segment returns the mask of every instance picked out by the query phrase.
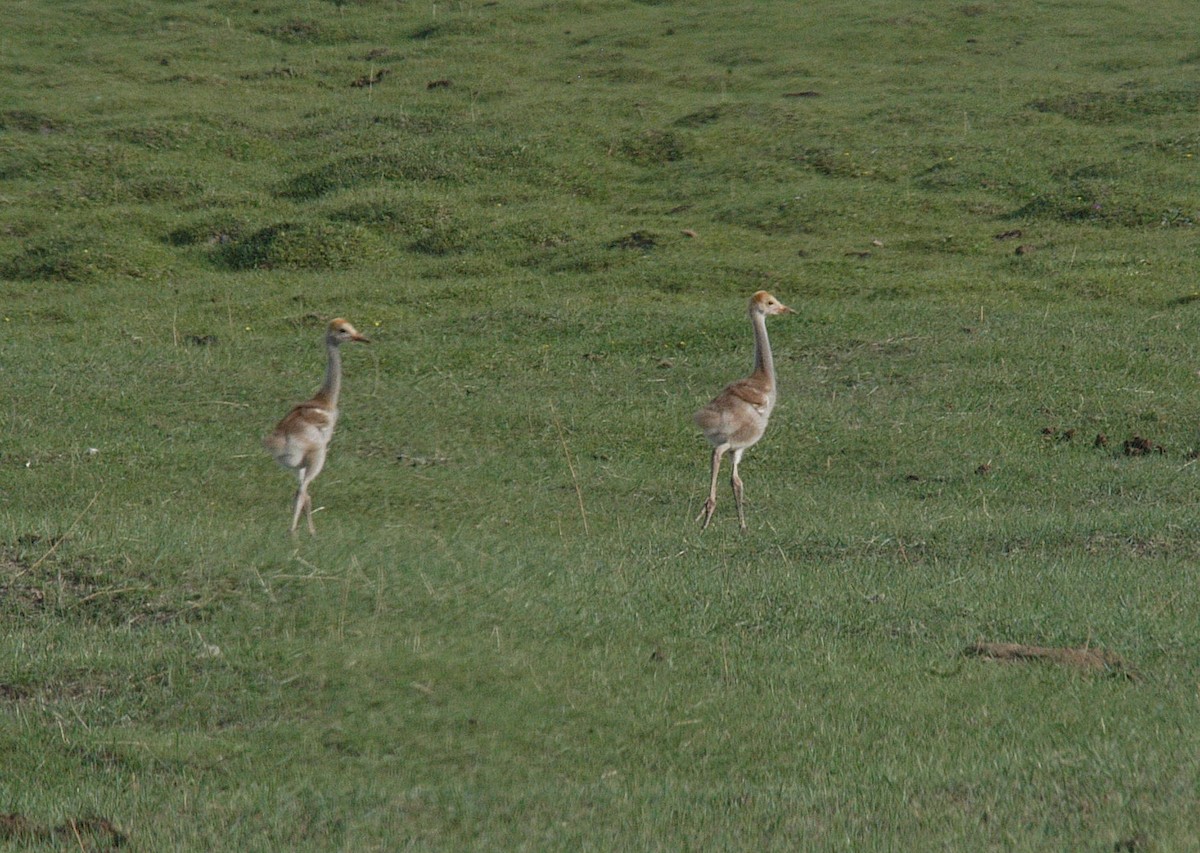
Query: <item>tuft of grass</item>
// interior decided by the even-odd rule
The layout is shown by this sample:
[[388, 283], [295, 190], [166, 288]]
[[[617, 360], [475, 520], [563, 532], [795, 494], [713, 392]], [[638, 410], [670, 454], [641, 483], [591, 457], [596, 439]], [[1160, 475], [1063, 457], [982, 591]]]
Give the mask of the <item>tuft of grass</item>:
[[363, 229], [335, 223], [311, 223], [302, 221], [280, 223], [255, 230], [242, 237], [231, 237], [227, 242], [218, 237], [211, 254], [219, 266], [235, 271], [280, 269], [289, 270], [333, 270], [347, 268], [364, 262], [373, 252], [371, 235]]
[[1180, 114], [1193, 114], [1200, 111], [1200, 87], [1180, 88], [1154, 85], [1147, 87], [1133, 85], [1117, 91], [1071, 93], [1033, 101], [1028, 105], [1033, 109], [1043, 112], [1058, 114], [1071, 119], [1092, 124], [1108, 124], [1144, 121], [1155, 116]]
[[172, 266], [172, 258], [160, 247], [139, 235], [125, 240], [115, 240], [100, 227], [92, 227], [69, 229], [51, 227], [32, 234], [6, 255], [0, 255], [0, 276], [12, 280], [74, 283], [99, 280], [114, 276], [138, 279], [160, 279]]
[[318, 168], [302, 173], [291, 180], [281, 194], [285, 197], [300, 200], [312, 200], [333, 191], [342, 190], [377, 181], [436, 181], [449, 179], [451, 173], [444, 165], [434, 149], [428, 148], [422, 151], [413, 151], [400, 155], [356, 155], [340, 159]]

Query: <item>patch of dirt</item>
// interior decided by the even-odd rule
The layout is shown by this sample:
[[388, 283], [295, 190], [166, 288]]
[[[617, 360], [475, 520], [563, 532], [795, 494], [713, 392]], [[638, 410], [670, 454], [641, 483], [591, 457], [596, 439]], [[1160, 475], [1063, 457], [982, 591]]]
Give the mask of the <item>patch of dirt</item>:
[[82, 838], [89, 835], [93, 841], [92, 849], [112, 849], [122, 846], [128, 841], [126, 834], [121, 831], [108, 819], [101, 817], [88, 817], [77, 820], [73, 819], [53, 830], [54, 834], [61, 838], [72, 839], [82, 844]]
[[239, 75], [239, 79], [250, 81], [276, 79], [290, 79], [302, 77], [303, 73], [295, 68], [287, 66], [275, 67], [265, 71], [247, 73]]
[[439, 465], [444, 465], [450, 462], [449, 457], [436, 452], [429, 455], [425, 455], [415, 454], [406, 450], [402, 450], [396, 454], [396, 458], [399, 463], [407, 467], [420, 468], [429, 467]]
[[1119, 655], [1099, 648], [1089, 647], [1074, 648], [1044, 647], [1013, 643], [997, 643], [977, 642], [963, 650], [963, 655], [1004, 662], [1025, 662], [1036, 661], [1053, 663], [1071, 667], [1085, 672], [1120, 675], [1131, 680], [1138, 680], [1136, 673]]
[[686, 140], [671, 129], [653, 129], [628, 136], [620, 143], [619, 152], [635, 164], [643, 166], [657, 166], [682, 160], [686, 156], [687, 150]]
[[1200, 555], [1200, 544], [1188, 536], [1153, 536], [1145, 537], [1096, 533], [1087, 537], [1083, 545], [1089, 554], [1111, 554], [1116, 553], [1137, 558], [1158, 557], [1180, 555], [1194, 562]]
[[[42, 538], [30, 535], [43, 552], [36, 560], [26, 553], [27, 549], [0, 544], [0, 618], [23, 618], [39, 613], [52, 613], [63, 618], [80, 618], [90, 623], [134, 627], [203, 618], [204, 605], [192, 597], [183, 601], [156, 587], [153, 578], [136, 573], [132, 574], [114, 572], [109, 564], [88, 554], [63, 555], [54, 551], [61, 537]], [[50, 548], [40, 548], [49, 541]], [[4, 689], [0, 684], [0, 699]]]
[[7, 110], [0, 113], [0, 130], [13, 130], [33, 133], [48, 134], [69, 129], [55, 119], [43, 114], [20, 110]]
[[1127, 456], [1144, 456], [1154, 454], [1166, 454], [1166, 447], [1136, 434], [1123, 442], [1123, 453]]
[[26, 844], [53, 844], [86, 851], [112, 850], [123, 846], [128, 840], [128, 836], [106, 818], [93, 816], [69, 819], [62, 824], [52, 827], [34, 822], [24, 815], [13, 813], [0, 816], [0, 841], [8, 841]]
[[0, 815], [0, 838], [7, 841], [12, 840], [22, 841], [31, 840], [37, 836], [38, 828], [23, 815], [17, 814]]
[[[100, 706], [116, 697], [141, 697], [148, 691], [159, 689], [166, 677], [163, 671], [134, 676], [130, 674], [84, 669], [76, 669], [47, 676], [28, 683], [0, 682], [0, 708], [10, 704], [54, 711], [64, 705], [76, 708], [81, 705]], [[113, 760], [126, 761], [114, 753], [107, 753]]]
[[376, 85], [389, 73], [389, 69], [383, 68], [372, 74], [360, 76], [350, 83], [350, 86], [354, 88], [367, 88]]
[[19, 702], [27, 699], [32, 695], [31, 690], [27, 687], [8, 683], [0, 682], [0, 702]]
[[635, 231], [623, 237], [609, 243], [609, 248], [631, 249], [638, 250], [647, 250], [652, 249], [657, 245], [658, 239], [654, 234], [642, 231]]
[[[19, 552], [0, 547], [0, 612], [11, 609], [25, 614], [41, 608], [45, 600], [45, 595], [42, 589], [28, 582], [26, 576], [34, 563]], [[31, 534], [20, 538], [17, 542], [33, 544], [41, 538]], [[3, 686], [0, 684], [0, 698], [3, 698]]]
[[317, 42], [321, 40], [323, 35], [320, 25], [312, 21], [292, 20], [265, 31], [267, 35], [289, 44], [295, 44]]
[[1110, 124], [1143, 120], [1146, 116], [1171, 115], [1196, 111], [1196, 89], [1193, 85], [1176, 88], [1154, 87], [1124, 87], [1115, 91], [1091, 91], [1063, 94], [1053, 98], [1033, 101], [1027, 106], [1039, 112], [1056, 113], [1068, 118], [1091, 124]]
[[102, 748], [94, 750], [84, 748], [80, 746], [73, 746], [67, 750], [74, 757], [89, 766], [108, 769], [115, 768], [128, 768], [130, 763], [127, 757], [112, 750]]
[[1069, 428], [1065, 430], [1060, 430], [1056, 427], [1048, 426], [1042, 429], [1041, 433], [1045, 439], [1060, 442], [1071, 442], [1074, 438], [1077, 431], [1073, 428]]
[[288, 320], [289, 324], [298, 328], [323, 328], [329, 320], [321, 315], [314, 312], [308, 312], [304, 314]]

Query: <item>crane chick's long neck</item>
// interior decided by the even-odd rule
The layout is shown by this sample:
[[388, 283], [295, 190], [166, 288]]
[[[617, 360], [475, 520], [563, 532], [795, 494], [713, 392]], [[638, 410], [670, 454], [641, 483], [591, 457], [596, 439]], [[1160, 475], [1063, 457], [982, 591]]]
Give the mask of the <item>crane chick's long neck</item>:
[[755, 342], [755, 351], [754, 374], [764, 378], [770, 388], [774, 387], [775, 375], [771, 350], [766, 328], [765, 317], [763, 313], [751, 310], [750, 314], [754, 330]]
[[336, 410], [341, 386], [341, 361], [340, 350], [337, 344], [331, 341], [327, 345], [327, 369], [324, 383], [313, 399], [321, 401], [331, 409]]

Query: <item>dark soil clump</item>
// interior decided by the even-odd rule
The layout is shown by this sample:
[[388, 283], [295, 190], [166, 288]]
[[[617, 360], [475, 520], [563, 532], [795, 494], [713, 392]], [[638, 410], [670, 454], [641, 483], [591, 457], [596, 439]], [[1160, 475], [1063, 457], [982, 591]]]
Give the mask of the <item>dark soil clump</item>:
[[963, 655], [1004, 662], [1023, 662], [1038, 661], [1054, 663], [1075, 668], [1085, 672], [1120, 675], [1135, 681], [1137, 676], [1126, 662], [1114, 653], [1095, 647], [1067, 648], [1041, 647], [1014, 643], [999, 643], [977, 642], [963, 650]]

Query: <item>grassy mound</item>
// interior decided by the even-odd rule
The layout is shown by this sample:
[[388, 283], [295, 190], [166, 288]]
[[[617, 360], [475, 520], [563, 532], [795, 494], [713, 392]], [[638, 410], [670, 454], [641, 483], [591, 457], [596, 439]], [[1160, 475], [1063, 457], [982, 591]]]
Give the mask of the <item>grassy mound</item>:
[[372, 235], [364, 229], [350, 225], [321, 222], [283, 222], [254, 230], [241, 237], [232, 237], [226, 242], [220, 242], [212, 249], [212, 257], [219, 266], [234, 271], [259, 270], [333, 270], [346, 269], [370, 261], [379, 254], [379, 249]]

